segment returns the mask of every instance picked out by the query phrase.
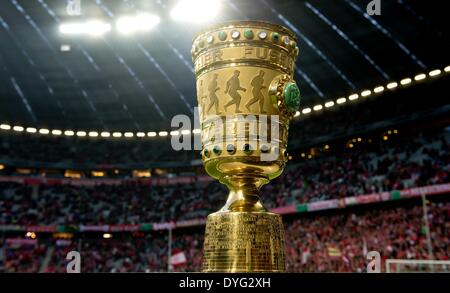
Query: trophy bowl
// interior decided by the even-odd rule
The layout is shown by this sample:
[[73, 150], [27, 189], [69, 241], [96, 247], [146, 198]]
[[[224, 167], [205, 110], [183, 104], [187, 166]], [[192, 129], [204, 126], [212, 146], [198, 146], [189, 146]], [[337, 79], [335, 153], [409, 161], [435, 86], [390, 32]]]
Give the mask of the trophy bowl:
[[198, 33], [194, 38], [191, 52], [195, 68], [198, 105], [201, 129], [202, 158], [206, 172], [211, 176], [227, 186], [230, 192], [226, 203], [219, 211], [208, 216], [206, 226], [203, 268], [204, 272], [283, 272], [285, 268], [284, 233], [281, 216], [268, 211], [261, 202], [259, 195], [260, 188], [282, 173], [287, 160], [287, 147], [289, 122], [297, 111], [300, 103], [300, 91], [293, 78], [294, 65], [299, 51], [296, 36], [288, 29], [276, 24], [256, 21], [239, 21], [212, 26]]

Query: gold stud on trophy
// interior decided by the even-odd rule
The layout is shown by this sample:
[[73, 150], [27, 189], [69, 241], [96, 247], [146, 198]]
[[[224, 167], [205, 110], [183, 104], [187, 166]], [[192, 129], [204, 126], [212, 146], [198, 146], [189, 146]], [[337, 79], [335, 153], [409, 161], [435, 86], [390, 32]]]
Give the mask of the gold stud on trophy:
[[202, 140], [202, 158], [207, 173], [227, 186], [230, 192], [226, 203], [219, 211], [208, 216], [206, 224], [203, 270], [207, 272], [285, 272], [284, 232], [281, 216], [270, 212], [263, 205], [259, 197], [259, 191], [262, 186], [281, 174], [287, 160], [286, 152], [289, 122], [299, 107], [300, 101], [300, 92], [293, 78], [293, 71], [298, 52], [297, 39], [291, 31], [281, 26], [265, 22], [249, 21], [242, 21], [213, 26], [201, 32], [193, 40], [192, 55], [195, 66]]

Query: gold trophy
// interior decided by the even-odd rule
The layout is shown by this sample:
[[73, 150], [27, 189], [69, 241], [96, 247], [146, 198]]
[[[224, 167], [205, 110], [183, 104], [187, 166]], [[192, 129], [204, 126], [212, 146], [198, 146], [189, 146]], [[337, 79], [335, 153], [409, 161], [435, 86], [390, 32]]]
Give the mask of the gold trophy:
[[286, 28], [272, 23], [253, 21], [240, 21], [213, 26], [197, 34], [193, 39], [192, 55], [195, 66], [197, 92], [201, 127], [202, 159], [207, 173], [227, 186], [230, 192], [225, 205], [219, 211], [207, 216], [204, 249], [203, 272], [285, 272], [285, 260], [284, 231], [281, 216], [268, 211], [260, 201], [259, 191], [262, 186], [281, 174], [287, 160], [286, 152], [289, 122], [298, 109], [300, 102], [300, 92], [293, 78], [294, 65], [299, 51], [296, 36]]

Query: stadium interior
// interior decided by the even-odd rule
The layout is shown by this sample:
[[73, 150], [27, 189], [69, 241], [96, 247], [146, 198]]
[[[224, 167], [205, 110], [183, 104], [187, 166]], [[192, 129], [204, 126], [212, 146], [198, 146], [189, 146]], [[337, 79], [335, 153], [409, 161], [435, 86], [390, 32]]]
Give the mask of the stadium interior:
[[[227, 188], [207, 175], [203, 167], [200, 149], [174, 150], [171, 142], [185, 140], [193, 143], [200, 136], [194, 68], [190, 53], [193, 36], [206, 25], [234, 20], [262, 20], [284, 25], [298, 36], [300, 54], [294, 68], [294, 75], [301, 92], [301, 105], [289, 127], [288, 161], [283, 174], [262, 188], [261, 199], [264, 206], [284, 217], [287, 272], [366, 272], [368, 251], [378, 251], [382, 259], [381, 272], [450, 272], [450, 105], [448, 97], [450, 80], [450, 36], [443, 3], [430, 6], [419, 0], [382, 1], [381, 15], [368, 15], [365, 0], [317, 1], [232, 0], [188, 1], [94, 0], [69, 1], [51, 0], [5, 0], [0, 2], [0, 273], [66, 273], [68, 251], [81, 252], [81, 272], [198, 272], [202, 270], [205, 218], [225, 205]], [[170, 119], [177, 115], [187, 115], [192, 125], [173, 126]]]

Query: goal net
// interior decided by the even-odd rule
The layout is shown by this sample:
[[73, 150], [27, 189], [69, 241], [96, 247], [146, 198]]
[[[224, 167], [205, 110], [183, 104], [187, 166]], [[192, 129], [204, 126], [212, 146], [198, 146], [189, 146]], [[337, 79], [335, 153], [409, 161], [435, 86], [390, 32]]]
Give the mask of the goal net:
[[450, 260], [415, 260], [393, 259], [387, 259], [385, 263], [386, 267], [386, 273], [450, 273]]

